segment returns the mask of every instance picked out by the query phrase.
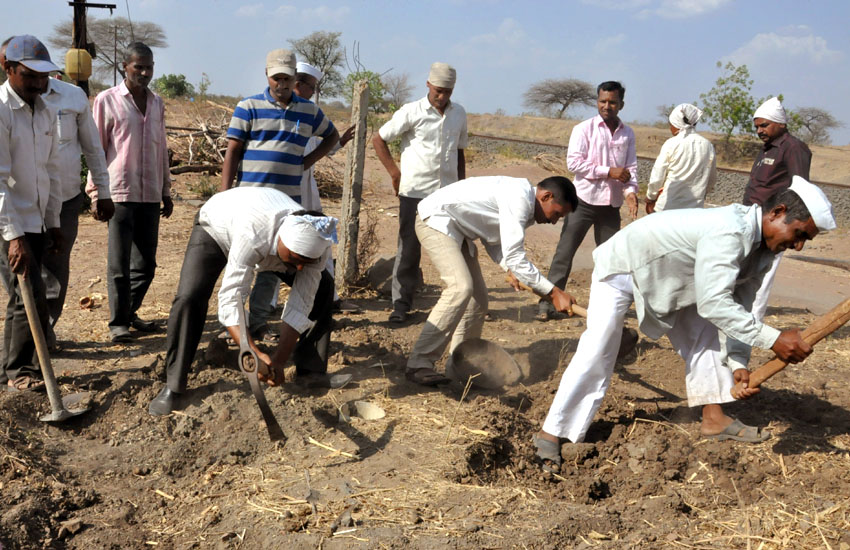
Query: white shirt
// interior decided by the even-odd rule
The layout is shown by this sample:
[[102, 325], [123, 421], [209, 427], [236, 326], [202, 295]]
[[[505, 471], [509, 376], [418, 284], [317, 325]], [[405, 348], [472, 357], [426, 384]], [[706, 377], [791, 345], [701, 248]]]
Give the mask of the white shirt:
[[500, 176], [468, 178], [437, 191], [418, 204], [418, 215], [430, 227], [447, 235], [460, 243], [480, 239], [491, 258], [504, 269], [509, 270], [522, 282], [537, 292], [547, 296], [552, 290], [553, 286], [528, 259], [524, 247], [525, 230], [535, 223], [536, 190], [526, 179]]
[[33, 109], [13, 91], [8, 80], [0, 88], [0, 233], [7, 242], [29, 233], [40, 233], [47, 229], [59, 228], [61, 204], [59, 197], [59, 156], [55, 114], [40, 97], [36, 97]]
[[647, 189], [647, 200], [657, 200], [655, 211], [688, 208], [702, 208], [707, 194], [713, 187], [716, 181], [716, 163], [714, 147], [711, 142], [689, 128], [681, 131], [664, 143], [653, 167]]
[[[226, 327], [238, 325], [238, 308], [243, 306], [236, 297], [239, 290], [245, 299], [249, 294], [255, 270], [260, 271], [291, 272], [290, 268], [283, 263], [277, 253], [277, 234], [286, 216], [303, 208], [287, 195], [274, 188], [237, 187], [224, 192], [217, 193], [204, 204], [199, 213], [199, 223], [217, 243], [228, 257], [218, 297], [219, 307], [219, 321]], [[296, 273], [291, 290], [283, 311], [282, 320], [299, 333], [303, 333], [315, 324], [308, 317], [312, 308], [323, 270], [331, 252], [329, 247], [317, 262], [306, 265], [303, 270]]]
[[596, 282], [614, 274], [631, 273], [634, 285], [635, 307], [642, 332], [651, 338], [659, 338], [675, 324], [678, 311], [695, 304], [699, 315], [713, 324], [734, 342], [727, 341], [729, 364], [746, 365], [749, 357], [749, 345], [769, 349], [780, 334], [778, 330], [765, 324], [752, 313], [753, 300], [765, 274], [772, 265], [775, 255], [762, 244], [762, 207], [735, 204], [721, 208], [670, 210], [643, 217], [622, 229], [593, 252], [595, 266], [593, 277]]
[[455, 182], [458, 178], [458, 149], [466, 149], [468, 140], [466, 112], [461, 105], [451, 102], [447, 106], [443, 115], [429, 103], [427, 96], [417, 101], [406, 104], [393, 114], [392, 118], [380, 128], [379, 135], [386, 143], [401, 137], [401, 151], [399, 196], [415, 198], [424, 198], [440, 188]]
[[[322, 209], [318, 187], [314, 175], [315, 163], [310, 168], [303, 171], [301, 183], [301, 204], [303, 209], [322, 212]], [[308, 141], [304, 151], [304, 156], [306, 156], [314, 151], [323, 139], [319, 137], [313, 136]], [[327, 155], [332, 156], [342, 148], [338, 141]]]
[[88, 98], [83, 90], [72, 84], [50, 77], [47, 92], [41, 97], [49, 107], [57, 113], [60, 163], [60, 199], [64, 202], [77, 196], [81, 191], [80, 184], [81, 154], [85, 154], [87, 166], [93, 177], [94, 184], [97, 188], [99, 199], [111, 198], [106, 160], [98, 131], [93, 118]]

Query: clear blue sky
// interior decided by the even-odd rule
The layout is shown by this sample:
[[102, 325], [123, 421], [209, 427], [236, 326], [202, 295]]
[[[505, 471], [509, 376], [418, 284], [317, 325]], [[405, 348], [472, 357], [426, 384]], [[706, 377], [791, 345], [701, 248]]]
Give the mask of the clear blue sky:
[[[416, 95], [423, 94], [430, 62], [443, 60], [457, 67], [458, 81], [453, 99], [477, 114], [501, 109], [510, 114], [523, 113], [522, 94], [528, 85], [545, 78], [575, 77], [595, 84], [608, 79], [621, 80], [627, 88], [626, 106], [621, 115], [625, 121], [656, 121], [658, 105], [694, 101], [712, 86], [720, 73], [714, 63], [722, 60], [747, 65], [755, 82], [752, 92], [755, 97], [783, 94], [787, 107], [823, 107], [846, 125], [832, 134], [835, 145], [850, 144], [850, 32], [850, 2], [843, 0], [578, 0], [523, 2], [494, 0], [366, 1], [275, 2], [258, 0], [129, 0], [130, 19], [154, 21], [164, 27], [170, 47], [156, 50], [156, 73], [181, 73], [197, 85], [203, 71], [211, 77], [211, 93], [247, 95], [264, 89], [264, 56], [269, 49], [288, 46], [287, 39], [298, 38], [318, 30], [339, 31], [348, 50], [358, 41], [361, 61], [368, 70], [408, 73], [416, 86]], [[27, 33], [46, 38], [55, 23], [72, 15], [66, 0], [29, 0], [15, 2], [14, 15], [0, 20], [0, 36]], [[582, 118], [594, 113], [586, 107], [569, 112], [573, 118]], [[127, 16], [126, 0], [112, 0], [119, 5], [116, 15]], [[108, 16], [106, 10], [89, 10], [93, 16]]]

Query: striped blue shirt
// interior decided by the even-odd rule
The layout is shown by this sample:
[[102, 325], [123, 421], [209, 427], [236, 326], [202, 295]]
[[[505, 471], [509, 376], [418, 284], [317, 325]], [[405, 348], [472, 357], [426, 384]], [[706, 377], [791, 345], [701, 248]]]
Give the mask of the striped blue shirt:
[[284, 106], [276, 102], [267, 87], [264, 92], [241, 100], [235, 109], [226, 137], [245, 142], [245, 151], [236, 176], [238, 186], [273, 187], [284, 192], [300, 203], [304, 150], [310, 137], [315, 136], [325, 138], [331, 135], [335, 129], [332, 123], [316, 104], [292, 94], [289, 104]]

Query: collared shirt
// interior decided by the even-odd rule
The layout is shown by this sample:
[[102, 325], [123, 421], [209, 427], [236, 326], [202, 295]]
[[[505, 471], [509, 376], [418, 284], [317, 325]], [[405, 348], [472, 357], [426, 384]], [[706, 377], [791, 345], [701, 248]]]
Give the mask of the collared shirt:
[[646, 195], [648, 200], [657, 200], [655, 207], [656, 211], [686, 208], [702, 208], [707, 194], [713, 187], [716, 181], [716, 163], [714, 147], [711, 142], [690, 129], [680, 130], [678, 134], [665, 141], [652, 169]]
[[[105, 154], [109, 175], [112, 200], [118, 202], [160, 203], [163, 197], [169, 197], [171, 188], [164, 113], [165, 109], [163, 99], [148, 88], [146, 92], [146, 113], [142, 115], [124, 81], [119, 85], [101, 92], [94, 100], [93, 113]], [[86, 190], [93, 200], [98, 199], [97, 190], [90, 171]]]
[[418, 204], [418, 215], [430, 227], [447, 235], [462, 244], [464, 240], [472, 241], [480, 239], [491, 258], [503, 268], [512, 272], [520, 281], [543, 295], [549, 295], [554, 285], [543, 276], [527, 257], [524, 247], [525, 230], [535, 223], [536, 190], [526, 179], [498, 176], [468, 178], [438, 190]]
[[[575, 185], [578, 197], [587, 203], [593, 205], [607, 205], [619, 207], [624, 203], [624, 194], [638, 192], [637, 175], [637, 162], [634, 130], [620, 122], [613, 135], [600, 115], [576, 124], [571, 133], [566, 162], [568, 170], [575, 174]], [[625, 184], [616, 179], [608, 177], [608, 170], [613, 167], [626, 167], [631, 175], [631, 179]]]
[[315, 103], [292, 94], [288, 105], [277, 103], [267, 87], [264, 93], [241, 100], [234, 111], [226, 136], [245, 143], [245, 150], [236, 177], [239, 186], [273, 187], [293, 197], [297, 202], [301, 202], [301, 184], [305, 147], [311, 136], [329, 137], [336, 128]]
[[[629, 273], [633, 276], [635, 306], [642, 332], [652, 338], [659, 338], [675, 324], [677, 312], [694, 304], [700, 316], [712, 323], [729, 338], [745, 345], [770, 349], [781, 332], [764, 324], [751, 313], [753, 299], [776, 255], [762, 244], [762, 207], [734, 204], [723, 208], [670, 210], [641, 218], [622, 229], [593, 252], [595, 266], [593, 277], [596, 282], [614, 274]], [[733, 362], [746, 365], [750, 349], [746, 347], [746, 358], [740, 357]]]
[[751, 170], [750, 180], [745, 190], [743, 201], [744, 205], [757, 204], [762, 204], [771, 196], [777, 192], [789, 188], [794, 175], [801, 176], [808, 181], [810, 169], [812, 153], [806, 144], [786, 131], [783, 135], [764, 145], [762, 150], [757, 157]]
[[462, 106], [450, 101], [442, 115], [426, 98], [406, 104], [393, 114], [392, 118], [380, 128], [379, 135], [386, 143], [401, 137], [401, 147], [399, 196], [423, 199], [438, 189], [458, 181], [458, 150], [466, 149], [468, 142], [466, 113]]
[[59, 227], [61, 204], [59, 197], [59, 149], [55, 114], [40, 97], [36, 97], [33, 110], [12, 88], [7, 80], [0, 88], [0, 231], [4, 240], [10, 241], [29, 233], [40, 233], [47, 229]]
[[111, 197], [109, 179], [104, 152], [93, 117], [88, 98], [83, 90], [72, 84], [50, 77], [47, 92], [41, 96], [46, 104], [57, 113], [60, 162], [60, 177], [61, 181], [60, 198], [63, 202], [76, 197], [80, 192], [81, 154], [85, 154], [87, 166], [92, 174], [94, 184], [97, 188], [98, 197], [103, 199]]
[[[236, 293], [241, 292], [243, 298], [249, 295], [255, 269], [259, 271], [292, 272], [292, 268], [283, 263], [277, 253], [277, 234], [286, 216], [303, 208], [288, 196], [272, 188], [238, 187], [213, 195], [200, 210], [199, 223], [217, 243], [228, 258], [218, 296], [219, 320], [225, 327], [238, 325], [238, 308], [242, 306]], [[312, 308], [323, 270], [331, 254], [330, 247], [315, 263], [309, 264], [296, 273], [291, 290], [283, 311], [282, 320], [299, 333], [303, 333], [315, 324], [308, 317]]]

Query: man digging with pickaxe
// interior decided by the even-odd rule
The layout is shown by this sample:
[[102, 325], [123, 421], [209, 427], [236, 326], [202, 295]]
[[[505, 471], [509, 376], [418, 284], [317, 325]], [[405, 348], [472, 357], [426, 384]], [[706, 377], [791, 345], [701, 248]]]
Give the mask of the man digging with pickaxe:
[[836, 229], [831, 203], [819, 188], [796, 176], [790, 188], [773, 195], [763, 206], [734, 204], [723, 208], [673, 210], [650, 215], [631, 224], [593, 251], [595, 265], [588, 308], [587, 328], [562, 379], [541, 431], [533, 439], [545, 469], [554, 469], [561, 464], [560, 437], [575, 442], [582, 441], [610, 384], [625, 313], [634, 301], [641, 331], [654, 340], [666, 334], [684, 362], [689, 406], [702, 406], [701, 435], [707, 438], [753, 442], [765, 441], [771, 434], [725, 415], [720, 404], [750, 397], [760, 390], [748, 386], [749, 374], [747, 367], [752, 346], [770, 349], [782, 360], [797, 364], [813, 351], [797, 329], [781, 331], [762, 323], [752, 312], [753, 299], [776, 254], [793, 247], [797, 252], [820, 232]]

